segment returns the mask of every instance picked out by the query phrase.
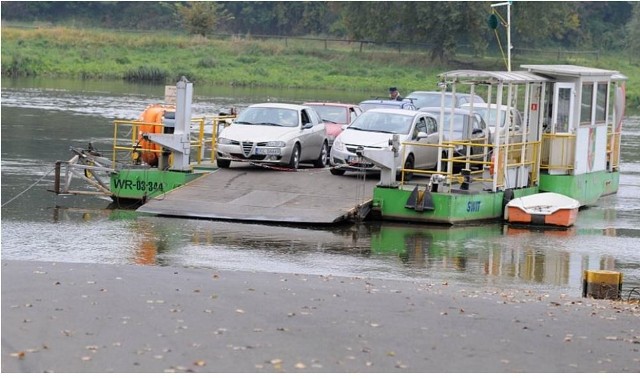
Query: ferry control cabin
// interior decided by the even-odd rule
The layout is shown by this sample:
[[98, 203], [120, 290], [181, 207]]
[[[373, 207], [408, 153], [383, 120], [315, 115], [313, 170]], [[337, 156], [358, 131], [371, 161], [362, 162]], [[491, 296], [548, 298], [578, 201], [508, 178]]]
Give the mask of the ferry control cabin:
[[544, 118], [541, 160], [540, 191], [561, 193], [577, 200], [584, 206], [593, 205], [602, 196], [616, 193], [619, 186], [619, 177], [621, 132], [625, 106], [625, 85], [627, 78], [616, 71], [568, 65], [522, 65], [526, 70], [549, 78], [544, 99]]

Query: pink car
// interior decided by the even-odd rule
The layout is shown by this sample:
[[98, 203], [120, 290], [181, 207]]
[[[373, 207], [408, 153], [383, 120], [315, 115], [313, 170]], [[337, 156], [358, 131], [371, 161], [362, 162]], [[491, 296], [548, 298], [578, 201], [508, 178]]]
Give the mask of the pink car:
[[363, 113], [362, 109], [358, 105], [350, 104], [317, 102], [307, 102], [303, 104], [312, 107], [319, 114], [326, 127], [326, 131], [328, 136], [329, 147], [330, 149], [336, 137], [342, 132], [344, 128], [356, 119], [359, 115]]

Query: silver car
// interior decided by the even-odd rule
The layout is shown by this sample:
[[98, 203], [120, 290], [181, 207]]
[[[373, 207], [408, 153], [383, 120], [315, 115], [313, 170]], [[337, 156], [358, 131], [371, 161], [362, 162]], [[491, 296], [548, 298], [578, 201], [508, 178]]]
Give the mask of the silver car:
[[[441, 107], [443, 92], [439, 91], [414, 91], [404, 98], [408, 100], [411, 100], [417, 109], [428, 107]], [[455, 107], [459, 107], [464, 104], [472, 103], [477, 104], [481, 104], [486, 103], [484, 99], [478, 95], [473, 95], [466, 93], [458, 93], [454, 94], [449, 92], [444, 92], [444, 106], [448, 108]]]
[[296, 170], [301, 162], [308, 162], [319, 168], [325, 167], [328, 161], [328, 139], [325, 126], [316, 111], [309, 106], [279, 103], [263, 103], [251, 105], [239, 114], [232, 124], [221, 131], [217, 139], [216, 148], [217, 152], [216, 159], [219, 168], [228, 168], [232, 161], [258, 163], [272, 165], [282, 165]]
[[[479, 159], [483, 158], [490, 138], [488, 129], [484, 120], [479, 113], [473, 112], [469, 109], [463, 108], [446, 109], [442, 112], [442, 108], [434, 107], [426, 107], [419, 110], [428, 113], [436, 117], [441, 124], [443, 132], [443, 141], [456, 141], [475, 142], [471, 145], [456, 145], [453, 149], [453, 158], [465, 157], [468, 155]], [[453, 165], [454, 172], [459, 170], [465, 164], [458, 162]], [[448, 158], [446, 150], [442, 152], [442, 158]], [[442, 115], [444, 120], [439, 120]]]
[[[331, 155], [331, 173], [335, 175], [342, 175], [348, 170], [378, 171], [379, 168], [359, 157], [356, 153], [358, 147], [373, 149], [383, 149], [389, 147], [389, 141], [394, 134], [398, 135], [401, 143], [408, 142], [431, 144], [438, 143], [438, 130], [436, 117], [427, 113], [414, 110], [408, 110], [379, 108], [366, 111], [353, 122], [338, 136], [334, 142]], [[403, 148], [404, 154], [396, 159], [397, 168], [414, 169], [427, 169], [435, 167], [437, 163], [437, 148], [427, 148], [407, 143]]]
[[472, 110], [472, 107], [474, 112], [480, 114], [487, 124], [488, 133], [490, 138], [489, 141], [492, 145], [495, 139], [496, 133], [500, 132], [500, 140], [504, 141], [507, 129], [509, 132], [509, 142], [516, 143], [522, 141], [522, 136], [520, 130], [523, 122], [521, 113], [515, 108], [502, 105], [499, 112], [497, 110], [497, 104], [464, 104], [460, 108]]

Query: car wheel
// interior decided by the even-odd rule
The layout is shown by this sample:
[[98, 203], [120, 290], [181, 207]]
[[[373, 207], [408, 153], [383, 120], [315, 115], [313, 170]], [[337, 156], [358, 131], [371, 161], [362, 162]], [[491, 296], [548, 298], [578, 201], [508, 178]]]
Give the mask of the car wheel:
[[222, 168], [225, 169], [230, 167], [231, 162], [230, 160], [220, 159], [218, 158], [216, 161], [218, 168]]
[[[415, 166], [414, 161], [414, 157], [413, 155], [409, 155], [405, 161], [404, 168], [406, 170], [410, 170], [414, 169]], [[413, 178], [413, 173], [411, 172], [405, 172], [404, 175], [404, 180], [407, 181], [411, 181]], [[399, 173], [397, 176], [398, 180], [402, 178], [402, 173]]]
[[331, 168], [330, 171], [332, 175], [340, 176], [344, 175], [345, 171], [345, 170], [335, 168]]
[[328, 143], [324, 142], [321, 150], [320, 155], [316, 161], [314, 163], [314, 167], [319, 168], [323, 168], [326, 166], [328, 158]]
[[299, 166], [300, 154], [300, 146], [297, 144], [295, 144], [292, 151], [290, 160], [288, 168], [295, 169], [297, 170]]

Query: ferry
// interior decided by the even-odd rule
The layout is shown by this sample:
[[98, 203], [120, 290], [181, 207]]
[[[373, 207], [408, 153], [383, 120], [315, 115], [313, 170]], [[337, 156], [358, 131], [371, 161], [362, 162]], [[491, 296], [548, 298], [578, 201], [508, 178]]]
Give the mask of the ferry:
[[[519, 128], [497, 133], [490, 138], [447, 141], [442, 137], [448, 125], [444, 123], [446, 116], [453, 113], [454, 108], [440, 107], [439, 128], [439, 140], [437, 144], [422, 144], [418, 142], [400, 142], [391, 138], [389, 148], [384, 150], [360, 149], [361, 157], [381, 167], [381, 180], [374, 189], [371, 210], [378, 218], [385, 220], [453, 225], [502, 219], [509, 200], [542, 192], [552, 192], [567, 196], [578, 201], [581, 207], [593, 205], [600, 197], [618, 192], [619, 183], [621, 129], [624, 114], [626, 77], [617, 71], [570, 65], [523, 65], [520, 71], [492, 71], [458, 70], [442, 73], [439, 79], [443, 94], [461, 92], [481, 95], [497, 109], [515, 107], [522, 113], [524, 122]], [[405, 156], [402, 151], [410, 143], [414, 148], [438, 149], [438, 163], [434, 170], [398, 169], [391, 163], [395, 155]], [[453, 149], [466, 151], [466, 155], [453, 157]], [[472, 155], [470, 151], [478, 151], [477, 147], [482, 147], [483, 153]], [[464, 167], [458, 171], [453, 167]]]
[[191, 112], [193, 85], [184, 77], [174, 86], [168, 86], [165, 90], [165, 103], [151, 104], [141, 114], [138, 120], [114, 120], [113, 144], [110, 155], [105, 156], [91, 144], [86, 148], [71, 148], [74, 155], [69, 161], [56, 161], [53, 192], [59, 195], [90, 195], [108, 198], [112, 201], [125, 205], [139, 205], [188, 183], [215, 169], [215, 142], [218, 132], [235, 118], [235, 114], [223, 114], [212, 116], [192, 117]]
[[[276, 204], [280, 213], [287, 214], [286, 222], [325, 223], [345, 220], [360, 221], [364, 212], [352, 212], [352, 208], [366, 210], [367, 219], [451, 225], [503, 220], [510, 200], [549, 191], [575, 199], [581, 207], [592, 206], [600, 197], [616, 193], [619, 187], [621, 131], [624, 113], [626, 77], [617, 71], [568, 65], [523, 65], [520, 71], [492, 71], [456, 70], [443, 73], [439, 76], [442, 94], [468, 93], [481, 95], [494, 110], [516, 108], [522, 116], [522, 126], [509, 122], [505, 128], [495, 128], [495, 133], [452, 141], [445, 137], [453, 126], [444, 122], [456, 109], [443, 104], [438, 110], [438, 139], [435, 143], [401, 142], [394, 135], [385, 149], [361, 148], [356, 153], [380, 168], [380, 179], [355, 205], [343, 207], [326, 198], [329, 188], [337, 188], [341, 195], [351, 183], [347, 177], [333, 177], [327, 170], [291, 173], [287, 177], [270, 175], [277, 185], [269, 192], [263, 187], [234, 189], [228, 198], [212, 195], [217, 193], [213, 188], [227, 189], [230, 178], [221, 178], [215, 164], [215, 142], [217, 131], [236, 116], [219, 115], [209, 119], [191, 117], [192, 84], [185, 79], [176, 84], [176, 101], [148, 107], [138, 121], [118, 120], [114, 122], [113, 152], [111, 157], [103, 156], [93, 149], [73, 149], [75, 156], [67, 162], [56, 162], [55, 190], [56, 194], [92, 194], [108, 197], [117, 202], [131, 201], [138, 205], [144, 204], [139, 211], [160, 215], [282, 222], [283, 218], [274, 216]], [[410, 144], [415, 149], [437, 149], [437, 166], [429, 170], [416, 169], [409, 165], [395, 165], [396, 160]], [[319, 199], [339, 210], [340, 215], [325, 221], [314, 206]], [[291, 182], [327, 180], [325, 185], [298, 193]], [[81, 178], [93, 191], [71, 189], [72, 178]], [[237, 206], [230, 212], [229, 203], [242, 204], [247, 214], [240, 214]], [[212, 123], [211, 136], [205, 138], [206, 123]], [[205, 196], [200, 204], [193, 201], [196, 193]], [[262, 175], [266, 173], [247, 171], [247, 175]], [[302, 221], [291, 214], [308, 216]], [[316, 200], [300, 200], [303, 194]], [[264, 213], [266, 203], [273, 205]], [[301, 212], [300, 205], [310, 206]]]

